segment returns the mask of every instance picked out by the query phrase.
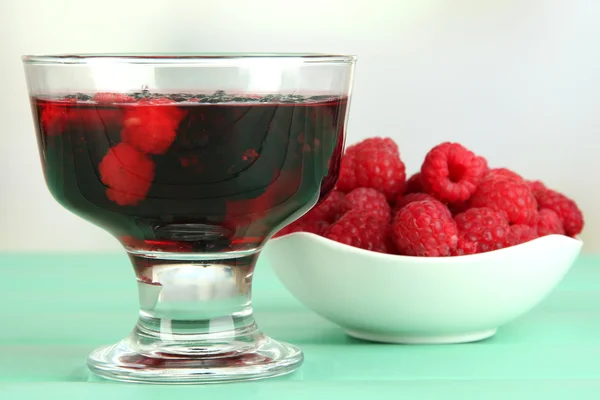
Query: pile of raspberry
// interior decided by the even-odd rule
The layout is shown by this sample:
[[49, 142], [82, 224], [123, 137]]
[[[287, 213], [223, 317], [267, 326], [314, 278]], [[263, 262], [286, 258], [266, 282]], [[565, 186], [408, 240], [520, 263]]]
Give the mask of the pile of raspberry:
[[[165, 154], [177, 136], [176, 128], [183, 117], [183, 112], [177, 108], [167, 107], [143, 107], [143, 105], [152, 106], [174, 104], [173, 100], [166, 98], [147, 100], [138, 102], [139, 107], [134, 107], [126, 111], [123, 118], [123, 128], [121, 132], [121, 142], [109, 150], [99, 166], [100, 178], [107, 187], [106, 193], [108, 198], [120, 205], [136, 205], [146, 197], [154, 178], [155, 164], [151, 156]], [[107, 93], [99, 93], [94, 96], [93, 100], [99, 103], [129, 103], [135, 100], [127, 95]]]
[[[101, 181], [105, 186], [108, 199], [122, 206], [134, 206], [146, 198], [155, 175], [155, 162], [152, 158], [166, 153], [176, 138], [178, 125], [184, 116], [184, 111], [175, 107], [161, 107], [159, 106], [174, 104], [174, 100], [164, 97], [135, 99], [127, 94], [100, 92], [91, 97], [87, 96], [86, 99], [101, 105], [112, 104], [129, 104], [125, 112], [100, 109], [79, 109], [71, 115], [62, 108], [45, 107], [42, 111], [41, 124], [44, 132], [50, 136], [56, 136], [63, 132], [66, 123], [97, 124], [121, 127], [121, 141], [110, 148], [98, 166]], [[77, 98], [67, 98], [65, 102], [76, 102]]]
[[582, 213], [575, 202], [563, 194], [548, 188], [541, 181], [530, 181], [506, 168], [489, 168], [486, 159], [475, 154], [461, 144], [447, 142], [437, 145], [427, 153], [419, 171], [407, 179], [397, 144], [390, 138], [374, 137], [351, 146], [345, 152], [336, 189], [322, 202], [298, 220], [278, 232], [276, 237], [296, 232], [310, 232], [347, 245], [382, 253], [427, 257], [457, 256], [488, 252], [520, 244], [546, 235], [559, 234], [574, 237], [580, 233], [584, 223]]

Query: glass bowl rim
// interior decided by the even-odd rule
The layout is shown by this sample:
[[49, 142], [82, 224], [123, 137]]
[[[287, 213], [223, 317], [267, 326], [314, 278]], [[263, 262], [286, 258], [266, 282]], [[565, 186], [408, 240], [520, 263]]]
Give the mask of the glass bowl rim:
[[320, 53], [162, 53], [84, 53], [78, 54], [74, 53], [39, 55], [24, 55], [20, 58], [24, 64], [80, 65], [104, 63], [113, 63], [159, 65], [170, 65], [193, 64], [197, 65], [234, 64], [241, 64], [247, 61], [270, 61], [274, 62], [308, 64], [318, 63], [323, 64], [343, 64], [354, 63], [357, 57], [353, 55]]

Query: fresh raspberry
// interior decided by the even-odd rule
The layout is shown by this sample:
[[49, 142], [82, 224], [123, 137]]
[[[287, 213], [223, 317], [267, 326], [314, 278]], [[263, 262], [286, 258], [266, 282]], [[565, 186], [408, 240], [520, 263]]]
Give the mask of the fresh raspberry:
[[528, 181], [526, 182], [532, 192], [536, 198], [537, 200], [538, 195], [542, 192], [546, 192], [547, 188], [541, 181]]
[[309, 219], [315, 221], [322, 220], [332, 224], [337, 218], [347, 210], [345, 197], [346, 195], [342, 192], [334, 189], [325, 200], [318, 204], [302, 217], [304, 219]]
[[373, 188], [383, 193], [388, 201], [393, 201], [397, 195], [403, 191], [405, 180], [405, 166], [397, 154], [395, 154], [387, 148], [363, 147], [346, 153], [342, 159], [338, 184], [338, 189], [344, 192], [349, 192], [359, 187]]
[[512, 179], [500, 178], [483, 180], [469, 201], [470, 207], [488, 207], [495, 211], [503, 213], [511, 224], [524, 224], [532, 226], [537, 222], [537, 202], [526, 183]]
[[404, 194], [425, 192], [422, 182], [421, 178], [421, 174], [422, 173], [418, 172], [414, 174], [406, 181], [406, 183], [404, 193]]
[[540, 237], [553, 234], [559, 234], [564, 235], [565, 231], [562, 223], [560, 218], [557, 213], [550, 209], [544, 208], [539, 211], [537, 226], [537, 232]]
[[432, 195], [425, 193], [410, 193], [401, 198], [400, 196], [396, 199], [395, 206], [395, 210], [399, 211], [401, 209], [410, 203], [417, 201], [429, 200], [432, 201], [438, 201]]
[[549, 209], [555, 212], [558, 216], [563, 225], [566, 235], [573, 237], [581, 232], [584, 224], [583, 215], [575, 202], [564, 195], [551, 189], [546, 190], [538, 193], [537, 197], [538, 203], [540, 209]]
[[39, 117], [42, 133], [48, 136], [58, 136], [63, 133], [69, 118], [67, 108], [63, 105], [55, 103], [44, 103], [39, 108]]
[[474, 254], [478, 253], [477, 249], [478, 243], [475, 241], [471, 241], [467, 239], [464, 235], [459, 235], [456, 248], [451, 252], [451, 256], [460, 256]]
[[527, 242], [537, 238], [538, 236], [537, 228], [528, 225], [522, 224], [511, 225], [510, 228], [515, 240], [515, 244], [519, 244]]
[[432, 194], [440, 200], [449, 202], [466, 201], [476, 191], [477, 185], [481, 182], [483, 175], [487, 169], [487, 163], [485, 159], [476, 155], [472, 152], [459, 144], [446, 142], [434, 147], [426, 156], [421, 168], [421, 178], [423, 185], [428, 193]]
[[391, 215], [391, 209], [385, 196], [376, 190], [371, 188], [358, 188], [353, 190], [345, 196], [345, 203], [346, 211], [353, 210], [359, 210], [367, 212], [385, 221], [389, 222]]
[[283, 228], [273, 236], [276, 237], [280, 237], [289, 234], [297, 232], [306, 232], [313, 233], [319, 235], [323, 235], [325, 231], [326, 231], [330, 224], [326, 221], [320, 220], [313, 220], [305, 216], [295, 221]]
[[397, 145], [391, 138], [373, 137], [372, 138], [368, 138], [347, 148], [346, 153], [352, 153], [359, 149], [369, 148], [384, 149], [388, 150], [399, 157], [399, 150]]
[[[123, 141], [132, 145], [145, 153], [154, 154], [162, 154], [166, 152], [177, 136], [177, 128], [181, 120], [185, 114], [181, 109], [173, 106], [161, 105], [155, 105], [160, 103], [156, 103], [159, 99], [146, 102], [153, 105], [147, 105], [136, 106], [126, 111], [124, 118], [124, 127], [121, 132], [121, 136]], [[174, 101], [166, 98], [170, 102]]]
[[400, 254], [431, 257], [444, 256], [449, 256], [456, 248], [458, 237], [457, 227], [449, 211], [445, 205], [437, 201], [424, 200], [409, 203], [398, 212], [393, 224], [393, 235]]
[[390, 227], [389, 223], [365, 211], [351, 210], [345, 214], [337, 221], [328, 228], [324, 235], [327, 238], [351, 246], [383, 253], [387, 253], [392, 250], [390, 240]]
[[[455, 220], [458, 231], [459, 238], [456, 252], [454, 254], [459, 255], [481, 253], [503, 248], [514, 245], [516, 241], [508, 222], [503, 214], [486, 207], [472, 208], [456, 216]], [[477, 244], [473, 249], [473, 243]]]
[[121, 93], [99, 92], [93, 96], [91, 100], [100, 104], [128, 103], [134, 103], [136, 100], [132, 97]]
[[494, 168], [488, 170], [484, 175], [483, 179], [495, 179], [499, 178], [510, 179], [514, 179], [520, 181], [525, 181], [520, 175], [513, 171], [509, 169], [505, 168]]
[[147, 156], [126, 143], [121, 143], [109, 149], [109, 150], [99, 165], [100, 180], [107, 186], [106, 194], [108, 198], [120, 205], [135, 205], [145, 198], [154, 177], [154, 162]]

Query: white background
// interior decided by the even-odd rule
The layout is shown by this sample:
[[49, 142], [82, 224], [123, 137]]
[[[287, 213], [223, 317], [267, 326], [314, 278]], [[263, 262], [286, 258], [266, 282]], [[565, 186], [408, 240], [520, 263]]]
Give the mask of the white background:
[[403, 158], [410, 172], [417, 170], [427, 149], [442, 141], [457, 141], [488, 158], [491, 165], [511, 167], [529, 178], [538, 178], [576, 199], [585, 213], [587, 225], [583, 235], [586, 251], [600, 251], [600, 187], [596, 173], [600, 170], [600, 146], [596, 141], [600, 125], [600, 0], [495, 0], [400, 0], [396, 1], [308, 0], [226, 0], [218, 1], [196, 0], [0, 0], [0, 134], [2, 138], [0, 149], [0, 250], [119, 250], [119, 245], [110, 235], [60, 208], [46, 191], [41, 172], [20, 56], [24, 54], [71, 52], [228, 51], [337, 52], [359, 55], [348, 135], [350, 143], [371, 135], [392, 136], [399, 142]]

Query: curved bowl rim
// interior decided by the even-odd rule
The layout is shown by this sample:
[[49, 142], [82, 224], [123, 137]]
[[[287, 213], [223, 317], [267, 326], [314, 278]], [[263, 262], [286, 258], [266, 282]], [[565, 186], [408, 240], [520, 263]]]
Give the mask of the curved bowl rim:
[[315, 234], [306, 232], [296, 232], [286, 235], [268, 240], [268, 244], [272, 245], [285, 240], [292, 240], [298, 237], [303, 237], [308, 238], [316, 243], [330, 248], [334, 251], [339, 251], [353, 253], [357, 255], [371, 257], [382, 260], [426, 264], [434, 262], [436, 263], [463, 263], [466, 261], [479, 261], [483, 262], [492, 258], [496, 258], [506, 254], [508, 252], [521, 250], [525, 247], [534, 244], [538, 244], [542, 241], [555, 240], [559, 237], [565, 244], [574, 245], [578, 245], [580, 249], [583, 245], [583, 241], [578, 237], [574, 238], [558, 234], [547, 235], [521, 244], [488, 252], [475, 254], [443, 257], [422, 257], [381, 253], [363, 249], [337, 242]]
[[190, 64], [195, 65], [238, 64], [242, 62], [256, 61], [261, 62], [265, 61], [304, 64], [353, 64], [357, 59], [356, 55], [346, 54], [324, 53], [205, 53], [191, 53], [157, 52], [155, 53], [75, 53], [53, 54], [36, 54], [24, 55], [20, 58], [24, 64], [63, 65], [78, 65], [108, 63], [142, 64], [153, 65], [181, 65]]

